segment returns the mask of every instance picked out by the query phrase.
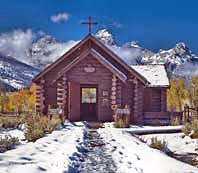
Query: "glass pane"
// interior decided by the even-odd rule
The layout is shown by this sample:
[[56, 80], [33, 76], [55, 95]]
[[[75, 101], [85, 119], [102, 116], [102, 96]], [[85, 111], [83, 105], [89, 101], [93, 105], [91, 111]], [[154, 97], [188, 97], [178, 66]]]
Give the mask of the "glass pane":
[[81, 98], [82, 103], [96, 103], [96, 88], [82, 88], [82, 100]]

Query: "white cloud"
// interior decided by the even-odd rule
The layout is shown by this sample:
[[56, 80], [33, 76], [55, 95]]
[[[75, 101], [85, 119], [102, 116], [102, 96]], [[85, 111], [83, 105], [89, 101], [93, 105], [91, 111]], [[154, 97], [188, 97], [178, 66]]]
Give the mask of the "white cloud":
[[123, 46], [121, 47], [114, 45], [113, 46], [107, 45], [108, 47], [109, 48], [117, 55], [127, 63], [128, 65], [137, 64], [138, 61], [140, 60], [142, 53], [141, 49], [137, 47], [138, 48], [134, 47], [135, 48], [130, 47], [130, 48]]
[[29, 49], [32, 45], [32, 43], [34, 39], [35, 36], [31, 29], [29, 29], [25, 31], [18, 29], [20, 30], [15, 30], [11, 32], [5, 33], [0, 34], [0, 51], [2, 54], [10, 56], [15, 57], [19, 60], [25, 62], [26, 62], [25, 50]]
[[[38, 66], [36, 65], [43, 64], [47, 64], [52, 62], [58, 58], [77, 43], [79, 42], [77, 41], [70, 40], [65, 42], [51, 41], [50, 40], [44, 38], [50, 37], [43, 32], [42, 31], [34, 32], [30, 29], [28, 29], [24, 31], [20, 29], [18, 30], [13, 30], [15, 31], [0, 34], [0, 53], [4, 55], [13, 57], [18, 60], [28, 64]], [[41, 40], [36, 41], [37, 37], [41, 37]], [[30, 52], [33, 51], [32, 53]]]
[[76, 44], [80, 41], [69, 40], [69, 41], [61, 43], [59, 42], [53, 42], [45, 44], [42, 46], [39, 45], [38, 42], [33, 45], [33, 49], [34, 53], [31, 57], [30, 55], [28, 60], [30, 65], [36, 66], [40, 68], [46, 67], [45, 66], [50, 64], [59, 58]]
[[70, 14], [69, 14], [65, 12], [66, 13], [59, 13], [55, 15], [51, 16], [51, 21], [55, 23], [60, 23], [68, 21], [70, 17]]
[[123, 24], [122, 24], [118, 22], [115, 21], [111, 23], [112, 26], [116, 28], [123, 28]]

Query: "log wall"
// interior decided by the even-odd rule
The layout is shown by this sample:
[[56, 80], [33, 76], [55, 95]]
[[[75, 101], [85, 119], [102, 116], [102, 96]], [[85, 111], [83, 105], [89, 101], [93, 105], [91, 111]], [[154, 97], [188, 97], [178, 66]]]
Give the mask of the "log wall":
[[[112, 102], [113, 100], [113, 105], [116, 101], [117, 104], [117, 98], [115, 93], [114, 92], [118, 89], [116, 88], [118, 80], [116, 77], [116, 81], [116, 82], [113, 83], [112, 79], [115, 79], [112, 75], [112, 73], [108, 70], [94, 58], [91, 56], [87, 56], [82, 62], [78, 64], [66, 73], [67, 79], [70, 82], [74, 82], [82, 84], [93, 84], [98, 86], [98, 106], [97, 110], [98, 120], [101, 121], [111, 121], [113, 113], [111, 108]], [[89, 64], [95, 68], [95, 72], [88, 73], [84, 71], [84, 67], [86, 67], [88, 63]], [[115, 91], [112, 91], [112, 84], [115, 85]], [[104, 96], [104, 91], [107, 95]], [[112, 95], [114, 96], [112, 100], [112, 96]]]
[[44, 113], [45, 105], [45, 80], [43, 79], [41, 79], [39, 84], [36, 84], [36, 112], [40, 114], [43, 114]]
[[68, 106], [67, 105], [68, 88], [67, 79], [65, 75], [61, 77], [57, 82], [57, 105], [58, 107], [62, 107], [64, 110], [64, 114], [66, 117], [68, 112], [67, 111]]
[[134, 113], [133, 117], [135, 125], [136, 124], [143, 124], [143, 113], [144, 115], [143, 109], [143, 105], [144, 97], [143, 92], [144, 94], [144, 88], [142, 84], [136, 79], [134, 81], [134, 86], [135, 84], [134, 89]]

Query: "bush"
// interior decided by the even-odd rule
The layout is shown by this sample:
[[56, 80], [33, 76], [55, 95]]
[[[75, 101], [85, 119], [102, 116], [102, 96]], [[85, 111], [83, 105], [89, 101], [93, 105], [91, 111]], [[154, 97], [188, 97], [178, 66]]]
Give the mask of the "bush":
[[182, 130], [185, 135], [189, 136], [194, 139], [194, 138], [198, 139], [198, 120], [196, 120], [191, 123], [187, 123], [183, 126]]
[[45, 134], [43, 130], [44, 129], [38, 128], [33, 128], [35, 129], [30, 130], [32, 131], [28, 130], [25, 132], [25, 137], [28, 142], [35, 142], [36, 140], [41, 138], [45, 136]]
[[2, 128], [18, 128], [18, 127], [21, 123], [20, 119], [17, 117], [1, 117], [0, 119], [0, 123]]
[[121, 119], [117, 120], [119, 121], [114, 122], [114, 127], [117, 128], [124, 128], [125, 126], [125, 124], [123, 120]]
[[163, 141], [156, 138], [158, 137], [152, 137], [151, 140], [151, 144], [149, 146], [152, 148], [157, 149], [162, 151], [166, 149], [167, 148], [167, 144], [166, 141]]
[[16, 137], [12, 137], [8, 135], [4, 136], [6, 137], [0, 137], [0, 152], [4, 152], [8, 150], [13, 149], [15, 146], [20, 144], [19, 139]]
[[34, 142], [38, 139], [44, 136], [45, 135], [44, 132], [44, 128], [48, 126], [45, 123], [48, 121], [44, 119], [48, 118], [46, 117], [42, 117], [38, 115], [33, 115], [27, 118], [25, 124], [26, 124], [25, 137], [27, 141], [28, 139], [28, 142]]
[[58, 118], [52, 118], [48, 123], [47, 129], [48, 133], [52, 133], [57, 127], [58, 126], [61, 124], [61, 120]]
[[128, 114], [115, 114], [114, 116], [113, 114], [114, 123], [114, 127], [117, 128], [128, 128], [130, 123], [130, 119]]
[[27, 118], [25, 124], [26, 124], [25, 137], [29, 142], [34, 142], [38, 139], [44, 136], [46, 132], [48, 133], [52, 133], [55, 129], [61, 122], [60, 119], [56, 118], [52, 118], [51, 120], [46, 116], [45, 116], [34, 115]]

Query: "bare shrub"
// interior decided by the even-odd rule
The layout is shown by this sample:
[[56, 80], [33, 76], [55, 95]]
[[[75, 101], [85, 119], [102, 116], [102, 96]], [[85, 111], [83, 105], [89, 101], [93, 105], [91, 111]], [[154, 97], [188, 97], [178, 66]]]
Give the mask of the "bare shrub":
[[114, 127], [117, 128], [128, 128], [130, 123], [129, 115], [123, 115], [115, 114], [114, 116], [113, 114], [114, 123]]
[[27, 118], [25, 123], [26, 125], [25, 133], [25, 137], [28, 142], [34, 142], [38, 139], [44, 136], [45, 135], [44, 130], [45, 126], [48, 126], [44, 123], [48, 120], [43, 120], [46, 118], [48, 117], [46, 117], [44, 118], [38, 115], [34, 115], [32, 116], [31, 116]]
[[125, 126], [125, 124], [123, 120], [122, 119], [118, 119], [120, 120], [114, 122], [114, 127], [117, 128], [124, 128]]
[[8, 150], [13, 149], [15, 146], [20, 144], [19, 139], [16, 137], [14, 137], [7, 135], [4, 137], [0, 137], [0, 152], [4, 152]]
[[19, 118], [17, 117], [1, 117], [0, 119], [0, 123], [1, 125], [0, 126], [3, 128], [18, 128], [18, 126], [19, 126], [21, 122]]
[[194, 139], [194, 138], [198, 139], [198, 120], [196, 120], [191, 123], [187, 123], [183, 126], [182, 130], [185, 135], [189, 136]]
[[156, 137], [152, 137], [151, 140], [151, 142], [149, 146], [152, 148], [157, 149], [162, 151], [166, 149], [167, 148], [167, 144], [166, 141], [163, 140], [163, 141], [159, 139]]
[[62, 121], [58, 118], [53, 117], [51, 120], [46, 116], [42, 115], [43, 116], [37, 115], [33, 115], [28, 117], [27, 118], [25, 124], [26, 124], [25, 137], [29, 142], [34, 142], [38, 139], [46, 135], [44, 134], [46, 133], [52, 133], [61, 122]]
[[61, 122], [60, 118], [56, 117], [54, 117], [48, 122], [47, 129], [48, 133], [52, 133], [61, 123]]

